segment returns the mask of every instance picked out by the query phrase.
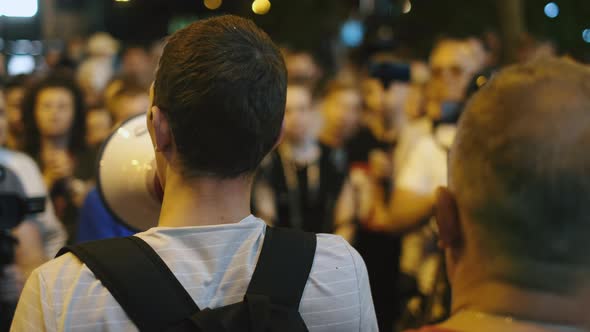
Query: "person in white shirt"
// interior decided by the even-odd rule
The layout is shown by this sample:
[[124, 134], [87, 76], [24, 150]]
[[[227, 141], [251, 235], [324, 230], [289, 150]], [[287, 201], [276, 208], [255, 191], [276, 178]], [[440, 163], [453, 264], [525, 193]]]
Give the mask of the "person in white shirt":
[[[280, 138], [285, 105], [287, 75], [283, 58], [268, 36], [250, 21], [232, 16], [221, 16], [194, 23], [171, 36], [165, 48], [151, 93], [154, 102], [148, 112], [148, 127], [155, 150], [158, 175], [164, 194], [158, 226], [137, 235], [156, 251], [200, 308], [215, 308], [242, 301], [261, 250], [266, 226], [264, 222], [250, 214], [250, 197], [253, 175], [262, 160], [276, 145]], [[18, 306], [11, 331], [137, 331], [136, 327], [110, 293], [84, 264], [71, 254], [66, 254], [36, 270], [28, 281]], [[365, 265], [358, 253], [341, 238], [333, 235], [318, 235], [316, 253], [299, 309], [309, 331], [378, 331]]]
[[[446, 39], [441, 41], [434, 47], [430, 60], [431, 77], [425, 88], [424, 105], [426, 116], [425, 122], [420, 123], [415, 120], [416, 127], [401, 133], [405, 136], [400, 138], [401, 149], [395, 152], [398, 169], [395, 170], [394, 187], [385, 204], [376, 204], [373, 210], [373, 217], [370, 224], [372, 231], [394, 234], [402, 237], [400, 264], [400, 271], [417, 282], [419, 291], [430, 296], [434, 288], [441, 261], [436, 248], [435, 233], [431, 224], [426, 224], [434, 211], [434, 193], [437, 187], [446, 184], [446, 172], [447, 152], [453, 140], [457, 120], [466, 95], [468, 85], [477, 69], [470, 44], [465, 40]], [[385, 196], [385, 192], [374, 185], [368, 189], [377, 194], [374, 197]]]
[[404, 142], [404, 145], [411, 146], [410, 150], [405, 146], [400, 153], [403, 160], [396, 156], [395, 185], [390, 204], [384, 205], [378, 222], [372, 223], [372, 228], [402, 234], [420, 226], [420, 222], [431, 215], [434, 204], [434, 192], [437, 187], [446, 183], [446, 153], [452, 142], [454, 136], [455, 126], [468, 86], [473, 75], [478, 68], [474, 65], [470, 45], [467, 41], [450, 39], [440, 41], [433, 49], [430, 61], [432, 76], [425, 89], [425, 100], [424, 107], [426, 115], [426, 123], [420, 124], [419, 132], [411, 137], [412, 142]]
[[[430, 121], [430, 133], [418, 139], [402, 164], [396, 178], [396, 191], [397, 201], [392, 202], [392, 230], [406, 230], [427, 220], [432, 213], [434, 204], [434, 194], [437, 187], [447, 185], [447, 156], [454, 139], [457, 122], [468, 92], [468, 86], [476, 72], [481, 69], [481, 61], [478, 57], [470, 40], [458, 40], [450, 39], [440, 41], [433, 50], [430, 61], [431, 71], [431, 79], [426, 88], [426, 100], [425, 109], [427, 117]], [[417, 278], [419, 288], [422, 293], [429, 294], [433, 291], [436, 275], [441, 262], [435, 249], [435, 227], [432, 223], [404, 236], [401, 263], [402, 272]]]
[[438, 186], [446, 184], [446, 155], [454, 137], [455, 127], [460, 105], [464, 101], [468, 84], [478, 68], [472, 64], [470, 46], [466, 41], [458, 40], [443, 40], [436, 45], [430, 58], [431, 78], [426, 87], [425, 104], [426, 115], [431, 124], [429, 134], [417, 139], [411, 151], [407, 152], [407, 158], [401, 164], [396, 177], [396, 190], [394, 195], [397, 201], [392, 202], [392, 229], [407, 229], [431, 214], [434, 201], [434, 191]]

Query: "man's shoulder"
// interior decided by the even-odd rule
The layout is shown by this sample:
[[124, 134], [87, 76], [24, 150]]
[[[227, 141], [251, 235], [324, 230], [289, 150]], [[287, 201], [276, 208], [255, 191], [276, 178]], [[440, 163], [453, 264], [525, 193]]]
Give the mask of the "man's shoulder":
[[[71, 294], [77, 294], [86, 293], [91, 289], [102, 295], [108, 294], [106, 291], [102, 294], [103, 288], [100, 281], [88, 267], [78, 257], [68, 252], [45, 263], [33, 271], [29, 279], [36, 279], [37, 287], [56, 303], [67, 304], [66, 298]], [[90, 301], [94, 301], [89, 298], [85, 302]]]
[[41, 287], [44, 288], [54, 296], [66, 293], [70, 290], [77, 288], [79, 283], [91, 282], [97, 279], [89, 268], [73, 254], [68, 252], [45, 263], [34, 270], [31, 276], [40, 279]]
[[45, 280], [53, 280], [61, 278], [67, 276], [79, 275], [81, 271], [85, 269], [90, 271], [74, 254], [67, 252], [43, 264], [36, 269], [35, 269], [34, 273], [38, 275]]
[[376, 321], [371, 298], [371, 294], [366, 267], [358, 252], [346, 241], [340, 236], [324, 234], [318, 234], [316, 254], [310, 275], [301, 301], [300, 312], [310, 330], [319, 329], [329, 331], [377, 331]]
[[318, 233], [316, 236], [317, 240], [317, 244], [316, 255], [321, 254], [339, 252], [347, 252], [351, 253], [351, 251], [356, 252], [355, 250], [342, 236], [333, 234], [323, 233]]
[[345, 239], [338, 235], [328, 234], [317, 234], [317, 241], [316, 254], [314, 260], [314, 265], [311, 272], [312, 274], [319, 271], [324, 271], [337, 270], [339, 273], [331, 273], [332, 278], [348, 278], [361, 279], [361, 274], [366, 272], [363, 260], [359, 254]]

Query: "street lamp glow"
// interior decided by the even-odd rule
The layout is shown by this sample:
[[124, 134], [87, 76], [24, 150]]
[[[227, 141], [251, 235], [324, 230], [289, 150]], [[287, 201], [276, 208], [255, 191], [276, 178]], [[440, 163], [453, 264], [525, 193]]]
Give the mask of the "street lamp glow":
[[545, 15], [550, 18], [556, 18], [559, 14], [560, 10], [558, 5], [554, 2], [550, 2], [546, 4], [544, 8]]
[[36, 15], [38, 11], [38, 0], [2, 0], [0, 3], [0, 16], [17, 17], [32, 17]]

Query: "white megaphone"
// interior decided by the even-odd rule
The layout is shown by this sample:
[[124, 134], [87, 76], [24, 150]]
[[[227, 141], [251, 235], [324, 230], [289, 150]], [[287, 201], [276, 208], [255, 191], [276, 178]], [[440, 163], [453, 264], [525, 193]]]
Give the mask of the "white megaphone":
[[143, 231], [156, 226], [158, 221], [161, 206], [162, 190], [156, 172], [156, 165], [154, 153], [146, 123], [146, 115], [142, 114], [131, 118], [121, 124], [106, 140], [98, 157], [99, 161], [97, 179], [97, 189], [107, 209], [118, 221], [127, 226], [138, 231]]

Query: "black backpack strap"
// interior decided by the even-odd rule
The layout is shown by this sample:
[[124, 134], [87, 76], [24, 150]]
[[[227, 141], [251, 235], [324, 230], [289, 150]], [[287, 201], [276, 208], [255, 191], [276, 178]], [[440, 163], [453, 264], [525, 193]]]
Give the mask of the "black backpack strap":
[[291, 309], [298, 310], [302, 295], [312, 267], [316, 249], [316, 234], [281, 228], [267, 227], [263, 244], [255, 270], [245, 296], [254, 298], [258, 295], [268, 296], [272, 304]]
[[138, 237], [131, 236], [124, 238], [117, 238], [88, 242], [63, 248], [56, 256], [59, 256], [67, 252], [71, 252], [84, 262], [95, 275], [110, 292], [140, 331], [161, 331], [178, 324], [199, 310], [193, 300], [160, 257], [148, 244]]

